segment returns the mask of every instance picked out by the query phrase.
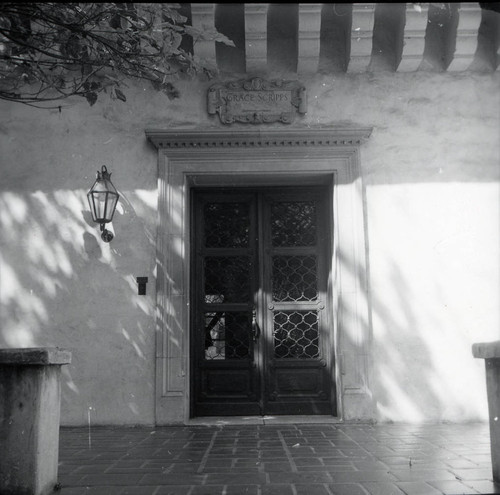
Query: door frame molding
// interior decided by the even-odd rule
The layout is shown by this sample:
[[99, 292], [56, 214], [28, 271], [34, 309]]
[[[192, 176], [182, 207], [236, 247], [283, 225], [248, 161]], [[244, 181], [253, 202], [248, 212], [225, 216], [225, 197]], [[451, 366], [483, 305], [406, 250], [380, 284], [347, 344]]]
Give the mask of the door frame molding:
[[328, 285], [331, 299], [336, 362], [337, 408], [340, 420], [373, 420], [374, 414], [369, 379], [371, 333], [368, 302], [364, 207], [360, 162], [360, 146], [371, 134], [371, 128], [357, 127], [314, 128], [231, 130], [146, 129], [147, 139], [158, 149], [158, 196], [156, 282], [156, 369], [155, 412], [157, 425], [186, 424], [190, 418], [190, 338], [189, 317], [190, 278], [190, 188], [194, 186], [249, 185], [292, 185], [330, 181], [332, 189], [332, 259]]

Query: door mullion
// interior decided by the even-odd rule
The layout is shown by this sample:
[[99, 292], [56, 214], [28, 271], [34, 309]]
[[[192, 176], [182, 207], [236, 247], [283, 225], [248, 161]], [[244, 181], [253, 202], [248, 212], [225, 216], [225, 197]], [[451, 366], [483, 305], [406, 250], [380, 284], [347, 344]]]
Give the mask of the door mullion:
[[270, 199], [269, 192], [261, 192], [260, 202], [261, 208], [261, 247], [260, 251], [261, 255], [262, 288], [261, 309], [264, 338], [262, 343], [264, 360], [263, 367], [263, 381], [264, 385], [262, 394], [265, 414], [268, 412], [268, 404], [270, 397], [274, 389], [273, 382], [274, 365], [273, 336], [274, 332], [273, 317], [273, 310], [274, 304], [272, 298], [272, 258], [273, 250], [271, 242], [271, 224]]
[[257, 363], [260, 379], [260, 387], [261, 393], [259, 402], [261, 410], [261, 414], [264, 414], [265, 405], [266, 379], [265, 367], [268, 336], [267, 331], [268, 326], [265, 320], [266, 294], [266, 280], [267, 282], [266, 272], [264, 247], [264, 242], [265, 234], [264, 229], [265, 223], [263, 203], [263, 194], [256, 194], [256, 203], [257, 213], [256, 218], [257, 222], [256, 231], [256, 258], [257, 284], [255, 294], [255, 306], [257, 322], [260, 328], [260, 334], [256, 346], [259, 358]]

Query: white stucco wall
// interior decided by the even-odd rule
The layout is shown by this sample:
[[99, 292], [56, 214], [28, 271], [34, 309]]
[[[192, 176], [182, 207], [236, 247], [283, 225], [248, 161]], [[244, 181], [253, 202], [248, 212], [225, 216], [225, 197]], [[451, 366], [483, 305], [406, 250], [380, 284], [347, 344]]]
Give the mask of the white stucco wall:
[[[469, 421], [487, 418], [483, 362], [471, 358], [471, 343], [499, 338], [500, 260], [499, 203], [499, 74], [400, 74], [382, 73], [300, 78], [307, 88], [309, 104], [306, 116], [297, 118], [293, 127], [337, 124], [373, 126], [373, 134], [361, 150], [365, 198], [371, 307], [371, 386], [378, 421]], [[73, 363], [63, 369], [62, 424], [103, 424], [153, 424], [154, 416], [155, 253], [157, 206], [157, 153], [144, 137], [145, 127], [222, 127], [217, 118], [206, 115], [205, 96], [211, 82], [180, 82], [181, 99], [173, 101], [151, 90], [130, 85], [127, 103], [109, 100], [105, 95], [92, 107], [79, 100], [62, 103], [62, 110], [41, 110], [0, 102], [0, 347], [59, 346], [73, 351]], [[113, 224], [115, 238], [108, 246], [100, 241], [98, 227], [92, 224], [85, 195], [102, 163], [107, 166], [122, 197]], [[148, 276], [147, 296], [137, 296], [136, 276]]]

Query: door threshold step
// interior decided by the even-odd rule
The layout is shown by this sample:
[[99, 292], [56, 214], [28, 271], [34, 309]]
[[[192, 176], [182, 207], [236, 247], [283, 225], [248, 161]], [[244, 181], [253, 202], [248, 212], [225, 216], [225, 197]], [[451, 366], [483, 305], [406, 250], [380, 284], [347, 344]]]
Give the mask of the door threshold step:
[[218, 416], [202, 417], [198, 417], [189, 419], [186, 424], [190, 426], [200, 425], [205, 426], [247, 425], [278, 425], [301, 424], [329, 424], [342, 423], [340, 418], [328, 415], [268, 415], [264, 416], [232, 416], [222, 417]]

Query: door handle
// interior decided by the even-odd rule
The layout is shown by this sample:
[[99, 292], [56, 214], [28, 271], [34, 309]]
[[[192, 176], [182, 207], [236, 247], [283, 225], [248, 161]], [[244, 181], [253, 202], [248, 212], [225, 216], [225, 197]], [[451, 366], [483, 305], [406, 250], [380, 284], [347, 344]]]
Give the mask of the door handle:
[[260, 328], [258, 324], [256, 314], [256, 310], [254, 309], [252, 313], [252, 332], [253, 340], [254, 344], [256, 342], [260, 335]]

